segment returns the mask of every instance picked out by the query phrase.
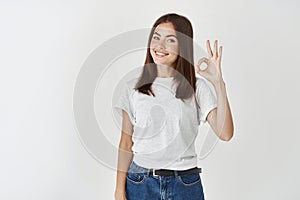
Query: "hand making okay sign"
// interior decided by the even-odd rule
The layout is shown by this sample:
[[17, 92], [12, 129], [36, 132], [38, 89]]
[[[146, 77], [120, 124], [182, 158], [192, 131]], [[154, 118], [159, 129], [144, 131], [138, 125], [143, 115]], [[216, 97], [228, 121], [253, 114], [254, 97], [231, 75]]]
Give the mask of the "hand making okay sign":
[[[212, 52], [209, 39], [208, 41], [207, 39], [206, 46], [207, 44], [207, 49], [209, 56], [209, 58], [204, 57], [200, 59], [199, 60], [197, 65], [196, 66], [195, 71], [202, 76], [212, 83], [214, 84], [218, 83], [222, 81], [221, 66], [222, 48], [224, 47], [220, 46], [218, 53], [218, 42], [219, 41], [215, 40], [214, 45], [214, 51]], [[200, 69], [200, 65], [204, 62], [207, 64], [207, 68], [203, 70]]]

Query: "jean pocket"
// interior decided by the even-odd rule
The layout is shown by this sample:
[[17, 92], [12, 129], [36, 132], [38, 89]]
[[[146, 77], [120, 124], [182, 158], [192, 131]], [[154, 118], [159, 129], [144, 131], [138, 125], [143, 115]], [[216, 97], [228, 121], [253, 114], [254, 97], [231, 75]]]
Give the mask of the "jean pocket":
[[146, 174], [144, 173], [131, 172], [127, 172], [127, 177], [126, 175], [127, 180], [131, 182], [132, 183], [137, 184], [141, 184], [145, 181], [146, 177]]
[[178, 176], [180, 183], [184, 185], [185, 186], [191, 186], [201, 181], [201, 178], [199, 173], [194, 173], [190, 174], [187, 174]]

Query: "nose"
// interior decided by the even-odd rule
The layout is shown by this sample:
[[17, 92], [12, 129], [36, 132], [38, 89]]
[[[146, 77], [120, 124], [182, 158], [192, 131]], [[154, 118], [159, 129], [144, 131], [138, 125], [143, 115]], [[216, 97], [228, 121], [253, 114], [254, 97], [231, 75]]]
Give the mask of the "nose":
[[160, 40], [159, 42], [158, 40], [157, 47], [159, 49], [165, 49], [165, 41], [164, 40]]

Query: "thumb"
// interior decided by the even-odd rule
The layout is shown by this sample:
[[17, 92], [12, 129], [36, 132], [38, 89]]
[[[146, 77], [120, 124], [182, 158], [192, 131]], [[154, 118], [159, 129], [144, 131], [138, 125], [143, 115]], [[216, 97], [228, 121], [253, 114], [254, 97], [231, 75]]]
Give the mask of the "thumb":
[[198, 64], [197, 63], [196, 68], [197, 72], [204, 71], [207, 69], [207, 68], [203, 70], [200, 69], [200, 66], [204, 61], [208, 67], [209, 63], [209, 59], [205, 58], [207, 57], [202, 57], [204, 58], [199, 59]]
[[[199, 60], [197, 66], [196, 64], [196, 69], [195, 71], [199, 74], [204, 77], [206, 77], [207, 71], [209, 64], [209, 59], [205, 57], [204, 57], [200, 59]], [[203, 62], [205, 62], [207, 66], [203, 71], [202, 69], [201, 71], [200, 66]]]
[[209, 59], [205, 57], [204, 57], [200, 59], [199, 58], [197, 65], [197, 66], [201, 67], [200, 66], [204, 61], [208, 66], [209, 64]]

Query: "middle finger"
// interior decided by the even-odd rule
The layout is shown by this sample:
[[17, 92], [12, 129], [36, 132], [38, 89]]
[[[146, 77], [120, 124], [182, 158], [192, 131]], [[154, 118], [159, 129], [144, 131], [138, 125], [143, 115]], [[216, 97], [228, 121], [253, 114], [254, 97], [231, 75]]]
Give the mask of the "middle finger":
[[218, 50], [217, 52], [218, 48], [218, 40], [215, 40], [214, 45], [214, 58], [217, 58], [218, 56]]

